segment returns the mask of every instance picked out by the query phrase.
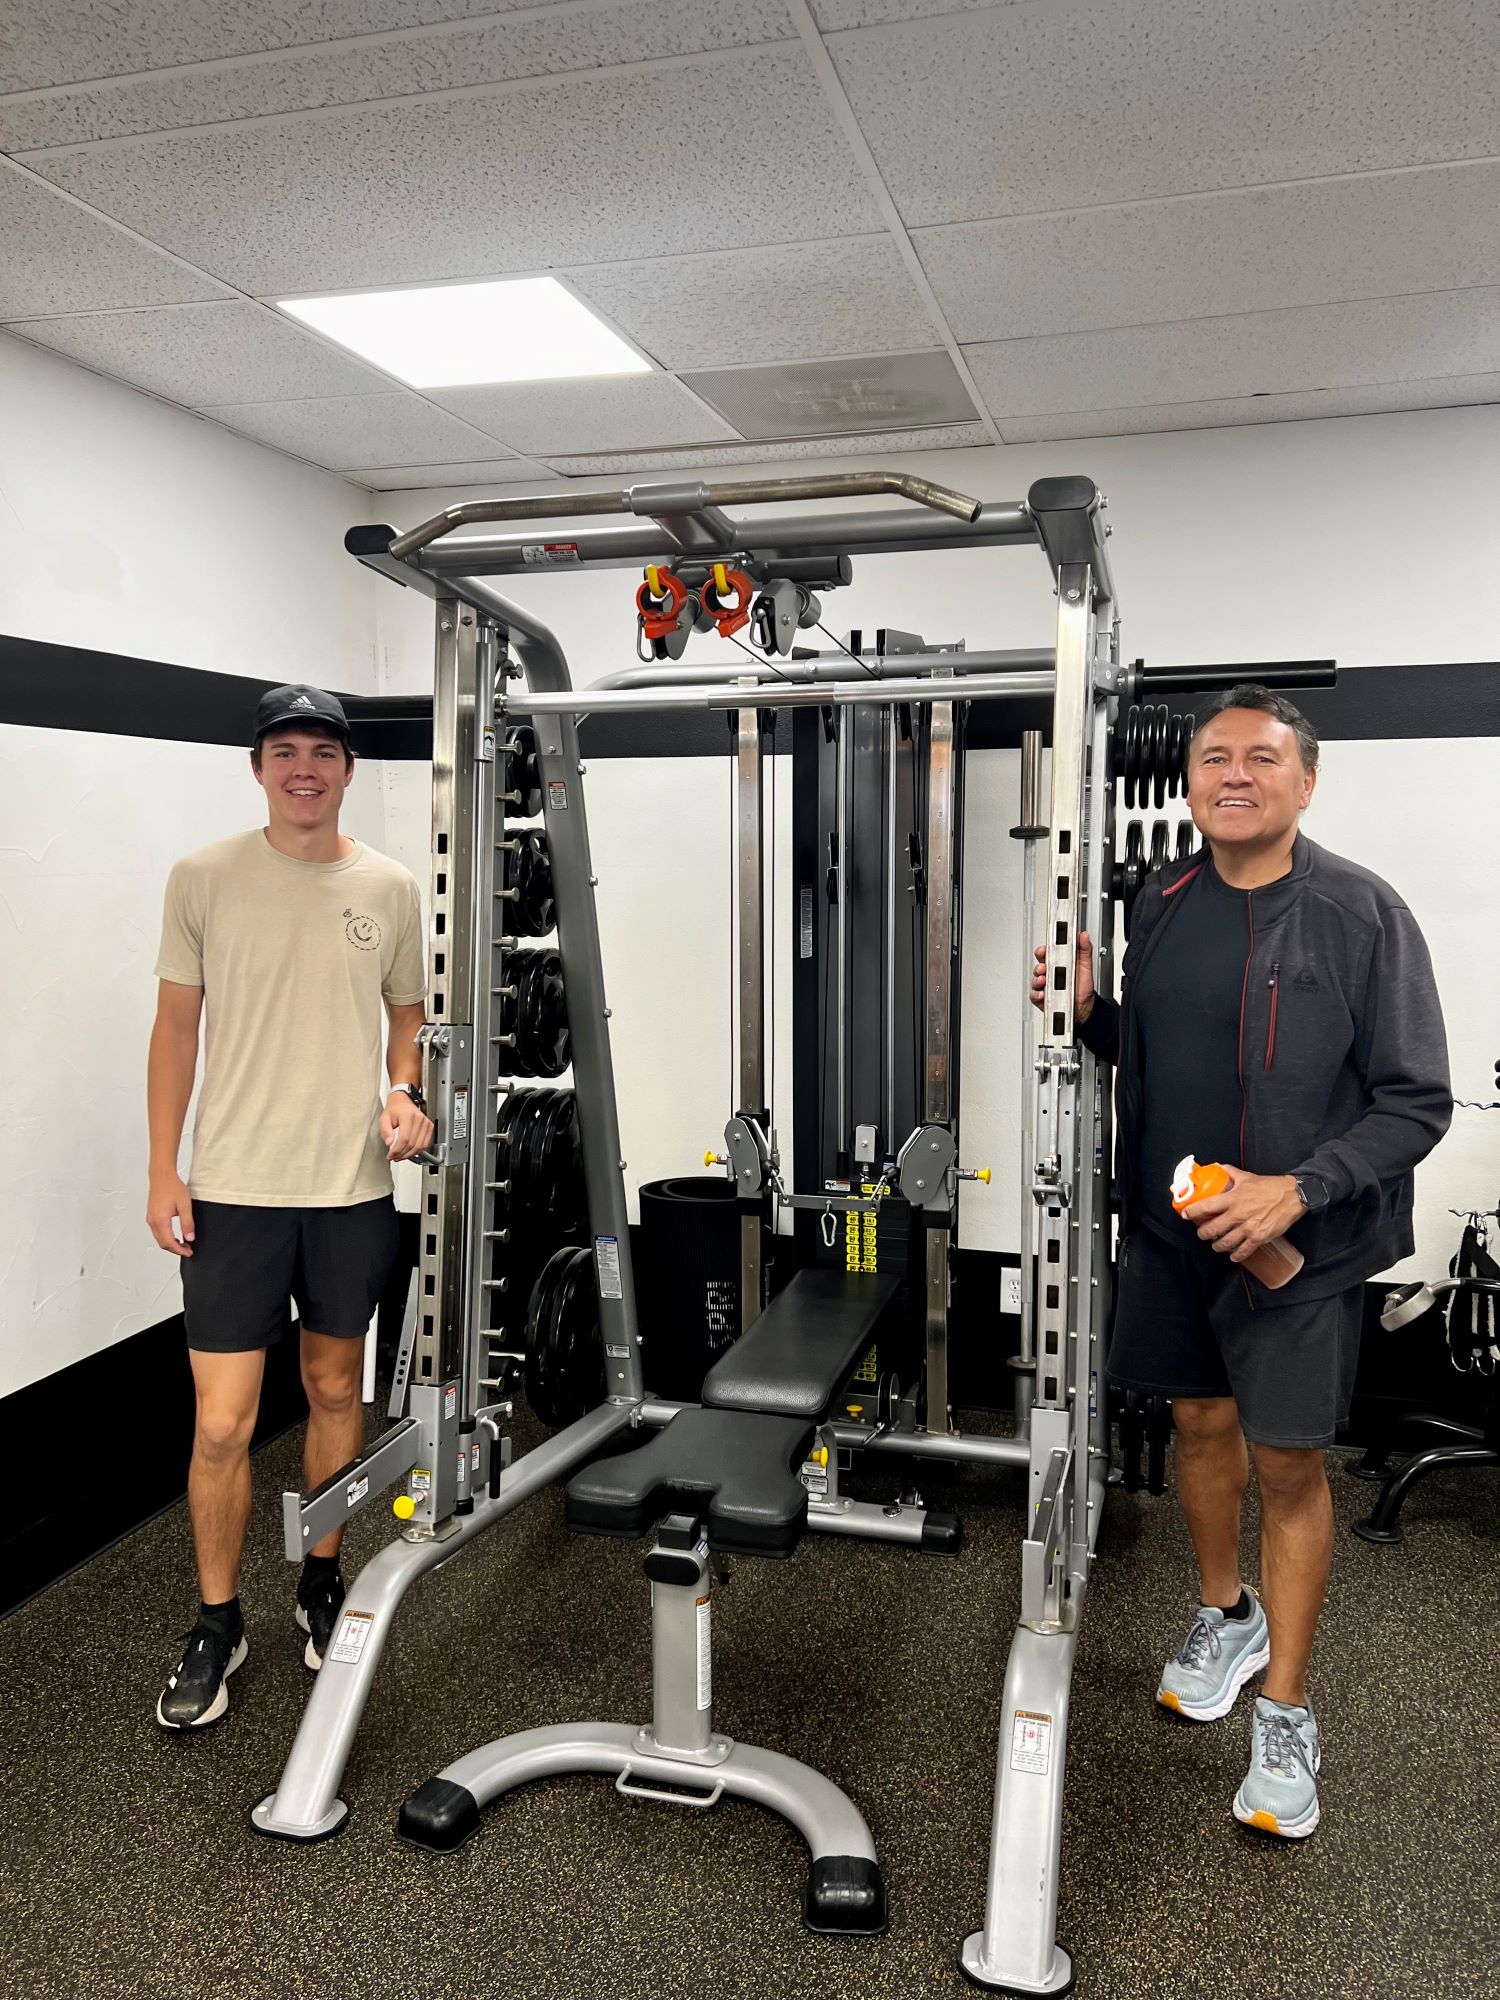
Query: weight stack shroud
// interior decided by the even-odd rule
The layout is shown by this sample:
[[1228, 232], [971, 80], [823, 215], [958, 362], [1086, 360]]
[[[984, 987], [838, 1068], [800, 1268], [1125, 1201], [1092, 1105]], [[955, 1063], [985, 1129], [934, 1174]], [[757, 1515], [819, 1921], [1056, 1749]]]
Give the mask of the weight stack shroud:
[[638, 1272], [640, 1322], [647, 1331], [645, 1366], [648, 1385], [655, 1394], [671, 1400], [698, 1401], [707, 1370], [731, 1345], [739, 1333], [740, 1215], [734, 1187], [724, 1178], [680, 1175], [640, 1186], [641, 1257]]

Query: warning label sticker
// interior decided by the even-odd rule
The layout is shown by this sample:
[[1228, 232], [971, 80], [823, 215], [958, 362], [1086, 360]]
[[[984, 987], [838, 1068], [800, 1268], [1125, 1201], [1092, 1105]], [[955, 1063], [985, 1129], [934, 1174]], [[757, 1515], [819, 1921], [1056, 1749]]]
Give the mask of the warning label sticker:
[[553, 780], [548, 782], [548, 810], [557, 811], [568, 810], [567, 788], [564, 781]]
[[431, 1488], [431, 1470], [423, 1468], [414, 1468], [410, 1474], [409, 1487], [413, 1496], [425, 1495]]
[[352, 1510], [367, 1496], [369, 1489], [369, 1476], [363, 1476], [348, 1483], [346, 1490], [346, 1508]]
[[712, 1707], [711, 1665], [711, 1613], [710, 1598], [706, 1594], [696, 1599], [696, 1641], [697, 1687], [696, 1706], [701, 1712]]
[[457, 1399], [457, 1385], [448, 1385], [445, 1390], [444, 1395], [443, 1411], [445, 1419], [451, 1419], [456, 1415]]
[[594, 1240], [600, 1294], [601, 1298], [623, 1298], [618, 1239], [612, 1236], [599, 1235]]
[[1050, 1765], [1050, 1748], [1053, 1719], [1050, 1715], [1016, 1710], [1013, 1717], [1010, 1765], [1013, 1770], [1046, 1775]]
[[373, 1628], [373, 1614], [355, 1611], [343, 1613], [328, 1657], [335, 1662], [350, 1664], [357, 1663]]
[[572, 540], [523, 545], [521, 553], [524, 564], [529, 567], [540, 568], [579, 564], [581, 560], [579, 545]]

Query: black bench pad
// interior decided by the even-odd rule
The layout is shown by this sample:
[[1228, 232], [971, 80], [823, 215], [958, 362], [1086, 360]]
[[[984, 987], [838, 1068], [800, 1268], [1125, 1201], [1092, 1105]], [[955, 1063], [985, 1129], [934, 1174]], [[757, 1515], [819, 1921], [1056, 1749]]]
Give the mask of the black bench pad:
[[592, 1463], [574, 1475], [566, 1487], [565, 1519], [569, 1529], [638, 1539], [669, 1511], [688, 1511], [701, 1517], [706, 1499], [710, 1548], [725, 1553], [779, 1557], [789, 1555], [806, 1527], [807, 1496], [798, 1473], [814, 1439], [813, 1425], [800, 1420], [687, 1407], [640, 1448]]
[[702, 1393], [703, 1406], [817, 1419], [870, 1343], [899, 1289], [899, 1281], [891, 1275], [849, 1273], [811, 1266], [798, 1272], [707, 1374]]

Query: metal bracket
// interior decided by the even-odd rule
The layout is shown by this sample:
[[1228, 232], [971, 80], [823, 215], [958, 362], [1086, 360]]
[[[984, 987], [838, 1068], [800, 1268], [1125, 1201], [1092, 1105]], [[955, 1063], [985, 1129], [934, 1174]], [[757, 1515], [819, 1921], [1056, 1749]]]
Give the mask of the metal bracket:
[[760, 1193], [769, 1181], [774, 1184], [777, 1178], [771, 1147], [758, 1121], [737, 1114], [728, 1121], [725, 1130], [725, 1142], [737, 1191], [746, 1197]]
[[953, 1134], [945, 1125], [930, 1123], [917, 1127], [903, 1145], [897, 1159], [897, 1177], [900, 1193], [913, 1207], [946, 1210], [952, 1207], [957, 1149]]

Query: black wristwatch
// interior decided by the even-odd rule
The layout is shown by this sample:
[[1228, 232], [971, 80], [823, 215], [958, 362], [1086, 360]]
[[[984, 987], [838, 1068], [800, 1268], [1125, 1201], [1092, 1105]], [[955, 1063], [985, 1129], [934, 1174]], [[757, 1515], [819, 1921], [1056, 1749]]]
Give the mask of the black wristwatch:
[[420, 1085], [404, 1083], [392, 1086], [392, 1092], [400, 1091], [409, 1095], [416, 1108], [425, 1115], [427, 1110], [426, 1102]]
[[1293, 1175], [1295, 1192], [1307, 1211], [1312, 1212], [1327, 1206], [1329, 1202], [1329, 1195], [1326, 1185], [1319, 1176], [1307, 1174]]

